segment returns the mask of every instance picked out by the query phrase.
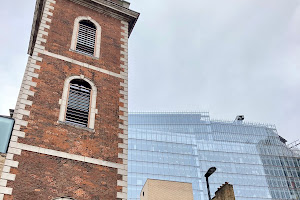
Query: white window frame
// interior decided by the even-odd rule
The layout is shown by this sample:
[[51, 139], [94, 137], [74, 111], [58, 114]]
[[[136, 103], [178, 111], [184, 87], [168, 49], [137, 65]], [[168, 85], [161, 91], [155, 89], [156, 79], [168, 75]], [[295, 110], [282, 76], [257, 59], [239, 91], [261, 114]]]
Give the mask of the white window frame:
[[73, 31], [71, 45], [70, 50], [75, 51], [76, 51], [77, 39], [79, 28], [79, 22], [83, 20], [87, 20], [92, 22], [96, 27], [97, 31], [96, 29], [95, 47], [94, 55], [93, 56], [98, 59], [100, 58], [100, 54], [101, 36], [101, 26], [94, 20], [91, 17], [87, 16], [80, 16], [76, 18], [74, 22], [74, 26]]
[[59, 102], [60, 106], [60, 110], [59, 119], [60, 122], [65, 122], [66, 110], [67, 112], [68, 97], [70, 85], [70, 82], [75, 79], [81, 79], [89, 83], [91, 87], [91, 91], [89, 115], [88, 125], [87, 128], [92, 129], [94, 130], [95, 124], [95, 115], [98, 114], [98, 109], [97, 111], [96, 107], [97, 89], [93, 82], [86, 78], [82, 75], [78, 76], [73, 76], [69, 77], [65, 80], [62, 97]]

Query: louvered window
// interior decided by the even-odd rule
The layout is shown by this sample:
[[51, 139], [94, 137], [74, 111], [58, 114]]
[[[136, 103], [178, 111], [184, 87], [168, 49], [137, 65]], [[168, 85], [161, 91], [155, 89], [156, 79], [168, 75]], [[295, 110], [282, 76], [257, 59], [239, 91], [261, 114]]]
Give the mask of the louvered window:
[[95, 47], [96, 29], [95, 25], [91, 22], [87, 20], [83, 20], [79, 22], [79, 27], [77, 39], [76, 51], [80, 52], [85, 54], [94, 56]]
[[90, 106], [91, 86], [85, 81], [80, 79], [75, 79], [70, 82], [70, 85], [68, 101], [66, 116], [66, 122], [85, 127], [89, 126], [88, 125], [89, 114]]

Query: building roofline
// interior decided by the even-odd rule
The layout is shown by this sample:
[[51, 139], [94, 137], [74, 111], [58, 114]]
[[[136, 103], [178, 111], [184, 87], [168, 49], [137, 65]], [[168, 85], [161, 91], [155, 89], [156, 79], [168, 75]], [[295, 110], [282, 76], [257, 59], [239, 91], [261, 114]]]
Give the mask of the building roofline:
[[12, 117], [3, 115], [0, 115], [0, 117], [11, 119], [14, 119]]
[[[134, 11], [124, 6], [123, 5], [126, 4], [128, 5], [128, 2], [120, 0], [119, 4], [111, 1], [109, 0], [68, 0], [76, 3], [94, 10], [101, 13], [105, 14], [118, 19], [120, 20], [127, 21], [129, 25], [128, 28], [128, 37], [129, 37], [139, 17], [140, 13]], [[41, 22], [42, 15], [45, 5], [46, 0], [37, 0], [35, 8], [33, 21], [31, 33], [28, 51], [28, 55], [32, 55], [38, 32], [39, 27]], [[122, 6], [121, 3], [123, 3], [123, 4]]]
[[276, 127], [274, 124], [255, 122], [247, 121], [243, 121], [243, 122], [239, 124], [232, 120], [215, 119], [210, 117], [210, 113], [206, 111], [203, 112], [199, 111], [129, 111], [128, 114], [131, 115], [182, 115], [199, 115], [203, 117], [207, 117], [207, 120], [212, 124], [218, 123], [223, 124], [243, 125], [244, 126], [253, 126], [263, 128], [275, 129], [276, 131]]

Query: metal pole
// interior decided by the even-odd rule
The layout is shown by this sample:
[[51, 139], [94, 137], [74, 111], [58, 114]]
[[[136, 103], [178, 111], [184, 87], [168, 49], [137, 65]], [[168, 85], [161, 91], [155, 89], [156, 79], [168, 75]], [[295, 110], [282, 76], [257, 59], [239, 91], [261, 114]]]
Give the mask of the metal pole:
[[209, 185], [208, 177], [206, 177], [207, 188], [209, 200], [211, 200], [210, 188]]

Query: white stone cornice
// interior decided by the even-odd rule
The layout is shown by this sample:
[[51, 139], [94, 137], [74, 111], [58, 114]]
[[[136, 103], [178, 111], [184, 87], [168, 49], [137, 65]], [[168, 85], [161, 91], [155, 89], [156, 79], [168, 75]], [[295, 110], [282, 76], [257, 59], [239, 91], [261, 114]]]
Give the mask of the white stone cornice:
[[[15, 142], [11, 142], [10, 145], [11, 148], [19, 149], [42, 154], [52, 156], [54, 156], [66, 159], [78, 161], [88, 163], [102, 166], [107, 167], [123, 170], [127, 169], [126, 168], [123, 164], [115, 163], [98, 159], [93, 158], [89, 157], [72, 154], [60, 151], [53, 150], [39, 147]], [[17, 163], [13, 163], [11, 164], [17, 165]]]
[[42, 54], [56, 58], [61, 60], [75, 64], [80, 66], [83, 67], [90, 69], [106, 74], [119, 78], [123, 79], [127, 79], [128, 78], [121, 73], [120, 74], [104, 69], [91, 65], [84, 63], [80, 61], [75, 60], [68, 57], [63, 56], [53, 53], [50, 52], [45, 50], [38, 50], [39, 53]]

